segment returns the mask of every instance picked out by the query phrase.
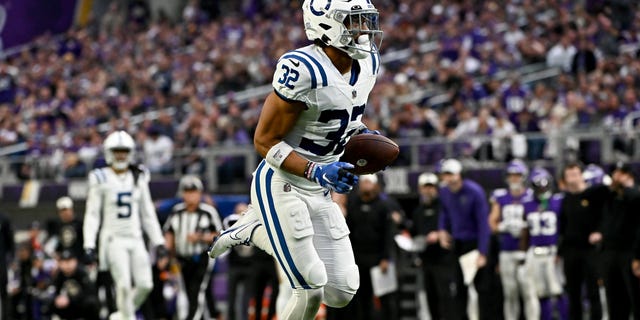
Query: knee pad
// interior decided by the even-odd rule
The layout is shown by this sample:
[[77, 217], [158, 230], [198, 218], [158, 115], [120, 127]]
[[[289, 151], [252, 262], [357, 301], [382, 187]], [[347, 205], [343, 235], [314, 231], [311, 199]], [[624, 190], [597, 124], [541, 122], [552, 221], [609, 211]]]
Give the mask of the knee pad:
[[326, 270], [323, 262], [318, 259], [309, 269], [307, 276], [305, 277], [310, 287], [315, 288], [323, 287], [327, 283], [328, 279]]
[[360, 285], [360, 278], [358, 265], [354, 264], [346, 270], [345, 278], [347, 278], [345, 280], [347, 287], [348, 292], [355, 294], [355, 293], [358, 289]]
[[324, 302], [327, 306], [335, 308], [341, 308], [346, 306], [351, 300], [354, 297], [355, 293], [350, 293], [334, 288], [330, 286], [324, 286]]

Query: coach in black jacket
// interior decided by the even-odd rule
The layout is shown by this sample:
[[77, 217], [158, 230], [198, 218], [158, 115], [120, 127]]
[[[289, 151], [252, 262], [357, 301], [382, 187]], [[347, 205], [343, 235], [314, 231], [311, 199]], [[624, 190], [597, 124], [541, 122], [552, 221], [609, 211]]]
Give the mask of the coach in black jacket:
[[[349, 194], [346, 203], [346, 221], [350, 231], [349, 237], [352, 244], [356, 263], [359, 269], [360, 279], [360, 288], [347, 307], [340, 309], [328, 309], [328, 319], [347, 319], [351, 320], [372, 319], [373, 291], [370, 273], [370, 269], [375, 266], [380, 266], [384, 271], [388, 266], [390, 255], [390, 235], [393, 225], [390, 218], [391, 210], [385, 200], [380, 197], [381, 188], [376, 175], [362, 175], [360, 179], [357, 189]], [[396, 319], [394, 293], [380, 297], [383, 312], [382, 319]]]
[[15, 252], [14, 233], [10, 220], [2, 213], [0, 211], [0, 319], [8, 319], [9, 301], [7, 287], [8, 278], [7, 276], [8, 272], [7, 267], [12, 260]]
[[570, 163], [563, 168], [562, 175], [562, 181], [565, 186], [565, 192], [561, 207], [559, 228], [560, 242], [559, 255], [563, 257], [567, 289], [569, 297], [569, 319], [582, 319], [583, 312], [582, 307], [582, 285], [586, 286], [588, 298], [590, 302], [590, 319], [602, 319], [602, 308], [599, 294], [597, 264], [598, 260], [596, 256], [595, 244], [601, 237], [598, 228], [601, 216], [603, 196], [606, 196], [608, 188], [604, 186], [596, 186], [587, 189], [582, 169], [577, 163]]
[[635, 319], [640, 319], [640, 284], [632, 272], [632, 262], [634, 255], [634, 244], [637, 243], [638, 229], [640, 222], [640, 193], [634, 186], [634, 180], [632, 169], [626, 164], [618, 163], [612, 173], [612, 183], [606, 196], [603, 207], [600, 228], [602, 234], [603, 264], [603, 277], [605, 286], [610, 319], [628, 319], [632, 312]]
[[51, 307], [52, 313], [57, 315], [63, 319], [88, 319], [86, 320], [98, 319], [98, 303], [97, 290], [87, 274], [79, 264], [74, 252], [70, 250], [64, 250], [59, 255], [59, 271], [53, 280], [53, 287], [54, 295]]

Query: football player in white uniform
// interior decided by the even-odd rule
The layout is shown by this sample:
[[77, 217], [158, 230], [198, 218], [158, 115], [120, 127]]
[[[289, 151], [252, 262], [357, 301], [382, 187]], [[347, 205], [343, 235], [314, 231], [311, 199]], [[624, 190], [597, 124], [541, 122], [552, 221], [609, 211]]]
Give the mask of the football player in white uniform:
[[[104, 141], [104, 154], [108, 167], [95, 169], [90, 172], [88, 179], [89, 186], [83, 228], [84, 248], [90, 261], [98, 260], [100, 269], [110, 271], [115, 283], [117, 312], [111, 314], [110, 319], [135, 319], [135, 312], [145, 300], [153, 287], [151, 264], [142, 234], [143, 228], [155, 250], [158, 256], [167, 254], [163, 235], [157, 218], [148, 187], [149, 173], [132, 164], [134, 158], [135, 144], [131, 136], [123, 131], [117, 131], [110, 134]], [[100, 234], [98, 251], [99, 258], [95, 255], [98, 230]]]
[[225, 231], [214, 241], [209, 255], [215, 258], [232, 246], [250, 242], [273, 255], [281, 266], [293, 292], [279, 319], [313, 319], [322, 301], [333, 307], [345, 307], [359, 288], [358, 270], [348, 236], [349, 231], [340, 209], [332, 200], [330, 192], [347, 193], [357, 181], [357, 177], [348, 171], [353, 165], [339, 161], [346, 143], [352, 135], [369, 131], [361, 121], [368, 97], [374, 85], [380, 66], [378, 50], [382, 36], [378, 23], [378, 12], [370, 0], [306, 0], [303, 4], [303, 16], [306, 35], [314, 44], [284, 54], [278, 61], [273, 80], [274, 91], [266, 98], [257, 127], [254, 141], [258, 153], [265, 158], [254, 173], [251, 195], [252, 206], [231, 229]]

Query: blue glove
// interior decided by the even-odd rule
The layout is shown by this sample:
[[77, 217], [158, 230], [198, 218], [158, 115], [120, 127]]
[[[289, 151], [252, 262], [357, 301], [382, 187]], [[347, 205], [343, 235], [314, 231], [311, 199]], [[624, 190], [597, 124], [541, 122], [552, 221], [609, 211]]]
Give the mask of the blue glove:
[[354, 167], [352, 164], [344, 162], [334, 162], [323, 166], [317, 165], [313, 172], [313, 180], [321, 186], [340, 193], [346, 193], [352, 190], [353, 186], [358, 182], [358, 177], [345, 169], [353, 169]]
[[365, 128], [359, 131], [358, 134], [369, 134], [380, 135], [381, 133], [377, 130], [371, 130], [365, 127]]

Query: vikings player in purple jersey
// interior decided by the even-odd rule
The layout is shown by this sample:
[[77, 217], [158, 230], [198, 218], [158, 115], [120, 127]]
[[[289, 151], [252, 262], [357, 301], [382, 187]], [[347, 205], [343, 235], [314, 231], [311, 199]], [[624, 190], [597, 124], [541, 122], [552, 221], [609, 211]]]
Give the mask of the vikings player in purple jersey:
[[525, 279], [522, 266], [525, 260], [525, 251], [520, 249], [520, 236], [523, 230], [527, 225], [524, 218], [525, 204], [534, 202], [533, 191], [525, 185], [529, 171], [527, 165], [520, 160], [513, 160], [506, 166], [506, 181], [509, 189], [495, 189], [490, 198], [491, 208], [489, 223], [493, 233], [500, 233], [500, 249], [499, 258], [500, 276], [503, 288], [504, 298], [504, 319], [509, 320], [520, 318], [520, 296], [524, 304], [526, 319], [539, 319], [540, 313], [538, 298], [534, 288]]
[[[540, 300], [540, 320], [552, 319], [552, 298], [560, 296], [563, 291], [556, 268], [556, 257], [557, 251], [559, 214], [563, 196], [559, 194], [552, 195], [552, 187], [553, 179], [550, 173], [544, 168], [535, 168], [531, 173], [530, 181], [534, 194], [534, 201], [526, 204], [524, 209], [527, 223], [527, 228], [523, 230], [521, 248], [527, 248], [525, 268], [528, 279], [535, 289]], [[567, 314], [564, 301], [558, 304], [560, 313], [565, 320]]]

